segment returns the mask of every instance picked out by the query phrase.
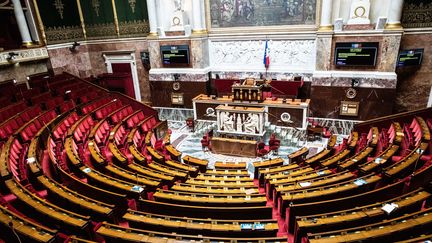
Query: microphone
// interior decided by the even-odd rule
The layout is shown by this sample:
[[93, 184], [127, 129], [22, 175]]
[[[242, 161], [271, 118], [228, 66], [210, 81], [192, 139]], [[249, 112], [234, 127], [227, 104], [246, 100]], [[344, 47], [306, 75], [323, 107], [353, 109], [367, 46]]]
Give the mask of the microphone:
[[11, 221], [8, 223], [8, 227], [9, 226], [16, 237], [19, 243], [23, 243], [22, 242], [19, 236], [16, 232], [13, 225], [13, 221]]

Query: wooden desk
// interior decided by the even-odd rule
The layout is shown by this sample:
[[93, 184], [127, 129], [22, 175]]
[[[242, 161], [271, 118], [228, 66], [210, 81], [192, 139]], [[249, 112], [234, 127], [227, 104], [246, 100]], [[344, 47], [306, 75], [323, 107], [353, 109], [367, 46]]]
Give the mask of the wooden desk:
[[208, 163], [208, 160], [204, 160], [200, 159], [187, 155], [188, 156], [184, 156], [183, 159], [184, 163], [189, 164], [195, 165], [199, 167], [201, 173], [202, 171], [202, 173], [206, 172]]
[[305, 147], [303, 147], [298, 150], [288, 155], [289, 163], [297, 163], [301, 161], [306, 157], [309, 152], [309, 148]]
[[181, 155], [182, 153], [175, 148], [174, 147], [174, 146], [170, 144], [166, 144], [168, 145], [165, 145], [166, 150], [170, 156], [171, 158], [172, 159], [176, 161], [180, 161], [181, 157]]
[[278, 158], [262, 161], [253, 162], [254, 170], [254, 178], [257, 179], [258, 177], [259, 170], [262, 168], [267, 168], [276, 167], [282, 165], [284, 161], [283, 160], [282, 158], [278, 157]]
[[214, 165], [215, 169], [242, 169], [246, 168], [246, 162], [227, 162], [223, 161], [223, 162], [218, 161], [217, 163], [216, 161]]
[[[172, 232], [197, 235], [215, 236], [219, 236], [228, 237], [226, 236], [237, 237], [246, 234], [250, 237], [259, 237], [272, 236], [276, 235], [278, 228], [276, 220], [261, 220], [257, 221], [251, 220], [228, 220], [206, 219], [179, 217], [154, 214], [131, 210], [129, 210], [123, 217], [123, 219], [129, 222], [129, 226], [133, 228], [159, 231], [160, 232], [166, 232], [170, 233]], [[252, 230], [245, 231], [241, 229], [241, 223], [248, 223], [250, 224], [259, 223], [264, 225], [264, 229], [260, 230], [250, 229]]]
[[257, 157], [257, 152], [256, 154], [257, 146], [257, 142], [253, 140], [246, 140], [226, 138], [214, 137], [211, 140], [212, 153], [213, 152], [218, 154], [222, 154], [234, 156], [241, 156], [255, 158]]
[[43, 226], [27, 219], [9, 210], [5, 206], [0, 205], [0, 222], [3, 226], [3, 228], [7, 228], [9, 232], [2, 231], [2, 238], [7, 239], [10, 237], [15, 237], [9, 227], [9, 223], [13, 223], [14, 229], [18, 235], [26, 240], [30, 241], [45, 242], [56, 242], [56, 237], [57, 231]]

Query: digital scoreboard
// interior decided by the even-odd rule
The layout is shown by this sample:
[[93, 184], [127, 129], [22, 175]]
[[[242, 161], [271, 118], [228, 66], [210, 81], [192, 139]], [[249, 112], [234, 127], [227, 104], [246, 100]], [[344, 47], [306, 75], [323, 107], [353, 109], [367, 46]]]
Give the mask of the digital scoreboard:
[[348, 43], [342, 42], [344, 43], [336, 43], [335, 46], [334, 62], [336, 66], [375, 66], [376, 64], [379, 43], [377, 42]]
[[189, 46], [187, 45], [170, 45], [166, 46], [161, 46], [160, 51], [161, 49], [162, 62], [164, 66], [188, 66], [189, 64]]
[[397, 67], [411, 66], [417, 66], [421, 65], [424, 51], [424, 49], [412, 49], [410, 50], [402, 50], [399, 54]]

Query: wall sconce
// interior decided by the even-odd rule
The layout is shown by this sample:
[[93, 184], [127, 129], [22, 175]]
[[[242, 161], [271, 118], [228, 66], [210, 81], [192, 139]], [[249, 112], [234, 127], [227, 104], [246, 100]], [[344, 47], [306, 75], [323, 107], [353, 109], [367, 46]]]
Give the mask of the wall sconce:
[[6, 57], [7, 61], [12, 62], [14, 61], [16, 56], [20, 55], [19, 54], [14, 52], [9, 52], [7, 58]]
[[72, 45], [73, 46], [68, 49], [73, 53], [77, 52], [77, 47], [80, 46], [80, 43], [79, 43], [75, 41]]

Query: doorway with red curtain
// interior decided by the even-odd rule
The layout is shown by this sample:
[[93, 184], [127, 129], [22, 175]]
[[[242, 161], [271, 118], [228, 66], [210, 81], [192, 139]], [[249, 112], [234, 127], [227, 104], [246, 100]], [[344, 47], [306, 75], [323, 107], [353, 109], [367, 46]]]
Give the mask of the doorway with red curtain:
[[136, 99], [135, 94], [133, 79], [132, 75], [131, 64], [129, 63], [111, 63], [112, 74], [106, 74], [102, 75], [103, 79], [103, 83], [105, 87], [111, 91], [116, 91], [122, 93]]

